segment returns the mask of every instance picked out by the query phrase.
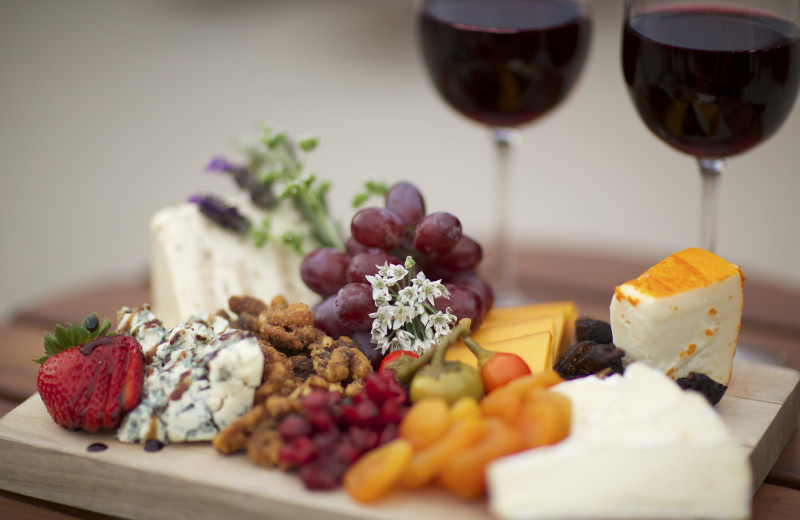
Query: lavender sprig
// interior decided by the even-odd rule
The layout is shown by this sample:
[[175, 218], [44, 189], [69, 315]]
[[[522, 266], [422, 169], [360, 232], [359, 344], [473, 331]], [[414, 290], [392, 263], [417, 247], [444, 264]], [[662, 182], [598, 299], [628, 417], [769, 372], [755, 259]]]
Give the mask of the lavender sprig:
[[228, 204], [219, 198], [212, 195], [194, 195], [189, 198], [189, 202], [196, 203], [201, 213], [211, 220], [223, 227], [237, 233], [245, 234], [249, 232], [252, 225], [249, 219], [245, 216], [241, 214], [237, 208]]
[[[318, 181], [315, 175], [305, 170], [305, 156], [316, 148], [318, 141], [315, 137], [302, 138], [296, 144], [286, 133], [265, 125], [261, 140], [256, 144], [243, 147], [248, 161], [243, 165], [236, 165], [221, 157], [215, 157], [208, 164], [207, 171], [227, 174], [233, 177], [239, 187], [249, 192], [252, 202], [261, 208], [271, 208], [284, 199], [291, 204], [311, 228], [309, 237], [294, 229], [278, 237], [272, 237], [269, 219], [262, 222], [259, 228], [249, 228], [256, 245], [260, 246], [273, 239], [298, 252], [302, 252], [304, 243], [310, 238], [313, 243], [311, 247], [329, 247], [344, 250], [344, 236], [340, 225], [330, 215], [326, 199], [330, 186], [329, 181]], [[215, 221], [221, 220], [216, 216]]]

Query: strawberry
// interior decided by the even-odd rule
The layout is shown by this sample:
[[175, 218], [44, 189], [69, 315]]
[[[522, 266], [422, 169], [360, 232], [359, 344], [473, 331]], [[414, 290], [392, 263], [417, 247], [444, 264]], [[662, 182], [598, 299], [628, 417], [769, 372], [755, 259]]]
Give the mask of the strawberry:
[[47, 355], [36, 361], [42, 363], [38, 373], [37, 384], [40, 396], [52, 418], [62, 427], [73, 430], [81, 429], [94, 432], [102, 428], [112, 428], [118, 425], [124, 413], [137, 405], [140, 401], [144, 376], [144, 358], [141, 346], [135, 338], [119, 334], [106, 336], [110, 323], [106, 319], [101, 327], [95, 315], [89, 315], [81, 325], [56, 326], [55, 336], [45, 333], [45, 350]]

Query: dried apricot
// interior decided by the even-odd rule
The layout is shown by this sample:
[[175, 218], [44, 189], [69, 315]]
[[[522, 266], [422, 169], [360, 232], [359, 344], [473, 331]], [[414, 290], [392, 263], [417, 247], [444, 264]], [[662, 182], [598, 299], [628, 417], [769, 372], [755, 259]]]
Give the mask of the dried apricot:
[[446, 488], [465, 500], [473, 500], [483, 495], [485, 491], [485, 469], [490, 462], [498, 457], [515, 453], [523, 448], [521, 435], [514, 429], [499, 418], [486, 418], [485, 422], [487, 426], [487, 433], [481, 440], [471, 446], [452, 455], [445, 463], [439, 475], [439, 482]]
[[469, 447], [477, 442], [487, 433], [488, 428], [483, 418], [467, 416], [454, 422], [445, 434], [435, 443], [422, 451], [414, 453], [406, 470], [400, 479], [403, 486], [410, 489], [422, 487], [433, 480], [446, 462], [456, 453]]
[[509, 424], [515, 423], [517, 417], [522, 404], [524, 388], [519, 386], [513, 386], [509, 384], [499, 388], [485, 396], [480, 403], [480, 407], [482, 412], [485, 417], [493, 417], [501, 419]]
[[525, 391], [529, 390], [532, 388], [548, 388], [564, 381], [562, 377], [554, 370], [550, 370], [538, 373], [517, 378], [509, 382], [506, 386]]
[[521, 434], [526, 448], [531, 448], [554, 444], [564, 439], [569, 435], [571, 424], [571, 403], [569, 399], [559, 393], [534, 389], [523, 401], [517, 421], [517, 425]]
[[463, 396], [451, 405], [449, 414], [451, 421], [454, 421], [466, 417], [481, 417], [481, 409], [476, 399], [471, 396]]
[[399, 427], [398, 432], [399, 436], [409, 441], [415, 451], [419, 451], [431, 445], [446, 433], [451, 421], [448, 402], [444, 398], [434, 397], [427, 397], [414, 404], [407, 412]]
[[367, 452], [345, 471], [343, 478], [343, 485], [352, 498], [361, 503], [370, 503], [379, 500], [387, 494], [406, 470], [411, 460], [413, 453], [413, 448], [407, 440], [400, 438], [395, 439], [379, 447]]

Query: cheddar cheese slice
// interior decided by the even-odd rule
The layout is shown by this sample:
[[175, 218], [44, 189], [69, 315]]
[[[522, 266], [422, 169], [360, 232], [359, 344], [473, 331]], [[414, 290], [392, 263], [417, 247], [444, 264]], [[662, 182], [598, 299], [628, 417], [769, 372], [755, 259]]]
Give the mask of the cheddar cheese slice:
[[[515, 353], [524, 359], [534, 373], [551, 369], [572, 342], [577, 309], [573, 302], [557, 302], [513, 307], [500, 307], [492, 309], [479, 329], [471, 337], [486, 350]], [[446, 360], [457, 360], [476, 367], [476, 358], [462, 342], [458, 342], [447, 349]]]

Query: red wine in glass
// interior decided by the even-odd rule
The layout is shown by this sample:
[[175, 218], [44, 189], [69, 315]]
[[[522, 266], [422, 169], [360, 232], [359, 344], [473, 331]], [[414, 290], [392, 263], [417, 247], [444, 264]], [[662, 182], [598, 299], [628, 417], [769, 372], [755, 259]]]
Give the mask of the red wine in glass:
[[533, 121], [551, 110], [566, 97], [578, 77], [588, 53], [591, 28], [590, 14], [586, 5], [578, 2], [550, 0], [443, 0], [426, 3], [419, 19], [420, 40], [425, 63], [438, 92], [455, 110], [476, 121], [492, 127], [514, 127]]
[[652, 132], [669, 145], [696, 158], [702, 177], [701, 246], [712, 252], [716, 249], [717, 207], [719, 179], [727, 157], [743, 153], [766, 140], [779, 129], [792, 110], [800, 83], [800, 0], [729, 0], [676, 2], [672, 0], [626, 0], [622, 52], [622, 67], [629, 94], [642, 120]]
[[643, 121], [655, 134], [674, 148], [698, 157], [728, 157], [745, 152], [775, 133], [790, 113], [800, 84], [800, 32], [793, 22], [769, 13], [734, 7], [704, 10], [692, 5], [678, 7], [660, 8], [640, 15], [625, 24], [622, 62], [625, 80], [634, 103]]
[[495, 281], [499, 304], [518, 303], [525, 299], [519, 293], [516, 270], [506, 235], [508, 228], [508, 205], [506, 201], [510, 150], [517, 139], [516, 128], [533, 121], [548, 113], [564, 100], [574, 85], [587, 57], [591, 33], [591, 13], [587, 0], [423, 0], [418, 16], [418, 35], [427, 72], [441, 97], [459, 113], [490, 128], [498, 154], [497, 205], [500, 214], [495, 233], [496, 255], [500, 262]]

